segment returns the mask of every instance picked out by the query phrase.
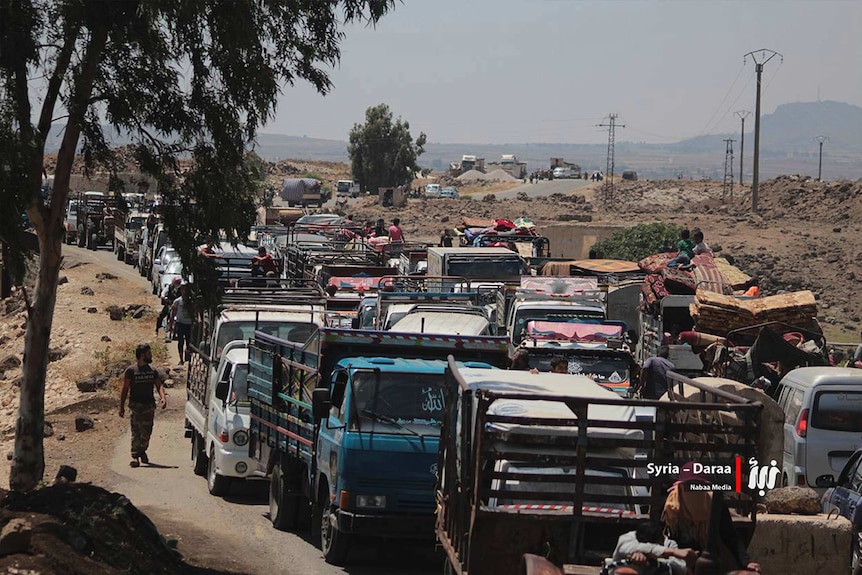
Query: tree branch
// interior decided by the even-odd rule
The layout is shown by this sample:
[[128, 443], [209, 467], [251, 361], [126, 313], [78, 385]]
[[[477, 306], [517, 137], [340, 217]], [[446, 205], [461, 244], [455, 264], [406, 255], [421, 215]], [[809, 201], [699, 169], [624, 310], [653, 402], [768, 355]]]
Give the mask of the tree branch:
[[56, 65], [49, 81], [39, 120], [38, 127], [42, 142], [46, 140], [50, 129], [53, 113], [62, 83], [69, 66], [74, 49], [77, 36], [80, 31], [80, 25], [76, 25], [73, 29], [68, 31], [65, 37], [65, 42], [58, 56]]

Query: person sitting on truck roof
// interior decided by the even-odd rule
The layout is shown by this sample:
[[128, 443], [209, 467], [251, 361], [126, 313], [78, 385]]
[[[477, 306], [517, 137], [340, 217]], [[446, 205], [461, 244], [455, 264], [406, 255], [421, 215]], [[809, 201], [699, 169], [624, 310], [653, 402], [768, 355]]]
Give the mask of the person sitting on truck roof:
[[640, 379], [641, 384], [640, 387], [641, 396], [646, 399], [658, 399], [666, 393], [668, 389], [667, 371], [674, 369], [674, 364], [669, 361], [669, 348], [666, 346], [661, 346], [658, 350], [658, 355], [647, 359], [641, 368]]
[[698, 229], [695, 229], [692, 235], [693, 240], [695, 244], [692, 250], [694, 255], [704, 255], [715, 256], [712, 250], [704, 240], [704, 235], [702, 231]]
[[256, 277], [268, 275], [271, 271], [274, 275], [277, 271], [277, 267], [275, 262], [264, 246], [260, 246], [258, 249], [258, 256], [253, 257], [251, 262], [252, 270], [252, 276]]
[[639, 566], [638, 571], [629, 570], [628, 573], [660, 573], [664, 574], [669, 572], [673, 575], [686, 575], [688, 571], [688, 564], [693, 565], [697, 557], [697, 552], [690, 548], [680, 549], [676, 541], [667, 537], [663, 532], [663, 525], [657, 521], [647, 521], [638, 525], [636, 529], [623, 534], [619, 538], [612, 557], [614, 562], [607, 570], [608, 575], [622, 575], [626, 572], [622, 566]]
[[684, 267], [689, 265], [694, 255], [694, 243], [690, 237], [690, 231], [687, 229], [683, 229], [680, 233], [680, 238], [676, 245], [678, 251], [678, 255], [667, 263], [667, 267]]
[[[713, 507], [712, 503], [713, 495], [712, 491], [690, 489], [690, 484], [711, 485], [711, 481], [705, 475], [694, 472], [694, 461], [683, 465], [677, 480], [669, 492], [663, 509], [662, 520], [665, 524], [667, 536], [677, 541], [679, 545], [699, 551], [707, 550], [709, 542], [709, 527]], [[719, 569], [715, 572], [740, 575], [760, 572], [760, 564], [752, 561], [748, 554], [745, 544], [736, 533], [729, 510], [722, 500], [719, 511], [720, 519], [716, 545], [723, 553], [712, 559], [718, 563]]]
[[384, 237], [388, 237], [388, 231], [385, 225], [385, 220], [382, 218], [377, 218], [375, 226], [370, 235], [377, 238]]

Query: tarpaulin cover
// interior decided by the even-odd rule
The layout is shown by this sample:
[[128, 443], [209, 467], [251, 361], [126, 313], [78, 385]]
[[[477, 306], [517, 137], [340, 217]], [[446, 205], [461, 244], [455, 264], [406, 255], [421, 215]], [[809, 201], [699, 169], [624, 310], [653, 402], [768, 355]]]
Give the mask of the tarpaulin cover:
[[377, 288], [379, 278], [375, 277], [330, 277], [328, 284], [342, 289], [365, 290], [373, 290]]
[[605, 342], [610, 339], [617, 339], [621, 338], [623, 330], [622, 326], [615, 325], [570, 323], [566, 322], [531, 321], [527, 323], [527, 336], [548, 339], [570, 340], [590, 342]]
[[576, 260], [571, 262], [571, 266], [588, 271], [602, 273], [627, 273], [636, 272], [640, 269], [638, 263], [629, 261], [612, 259], [589, 259], [585, 260]]
[[521, 288], [560, 295], [569, 295], [598, 290], [598, 280], [594, 277], [579, 277], [521, 276]]

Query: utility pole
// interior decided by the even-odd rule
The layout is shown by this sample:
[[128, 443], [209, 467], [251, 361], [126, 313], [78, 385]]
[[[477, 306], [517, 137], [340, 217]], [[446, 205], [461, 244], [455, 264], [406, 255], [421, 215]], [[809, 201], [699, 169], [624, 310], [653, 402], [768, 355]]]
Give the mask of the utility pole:
[[822, 173], [822, 158], [823, 146], [824, 142], [830, 139], [826, 136], [821, 135], [814, 138], [819, 144], [819, 153], [818, 176], [817, 181], [820, 182]]
[[759, 154], [760, 132], [761, 100], [761, 92], [762, 74], [764, 65], [776, 56], [781, 57], [783, 63], [783, 56], [775, 51], [768, 49], [761, 49], [749, 53], [744, 56], [744, 59], [750, 56], [756, 65], [757, 82], [756, 91], [755, 129], [754, 140], [753, 176], [752, 185], [752, 211], [756, 213], [757, 208], [759, 185]]
[[729, 189], [731, 201], [733, 198], [733, 142], [736, 140], [730, 139], [725, 139], [726, 147], [725, 169], [724, 176], [722, 194], [722, 203], [725, 203], [726, 199], [726, 195]]
[[741, 119], [741, 127], [740, 150], [739, 182], [740, 186], [743, 184], [743, 178], [744, 140], [744, 127], [746, 118], [751, 115], [751, 112], [746, 110], [735, 111], [735, 115]]
[[625, 125], [617, 125], [616, 120], [619, 114], [611, 113], [609, 116], [609, 123], [605, 124], [604, 123], [597, 125], [600, 127], [607, 127], [609, 135], [608, 140], [607, 162], [605, 175], [604, 196], [606, 207], [610, 205], [613, 201], [614, 193], [614, 163], [615, 127], [625, 127]]

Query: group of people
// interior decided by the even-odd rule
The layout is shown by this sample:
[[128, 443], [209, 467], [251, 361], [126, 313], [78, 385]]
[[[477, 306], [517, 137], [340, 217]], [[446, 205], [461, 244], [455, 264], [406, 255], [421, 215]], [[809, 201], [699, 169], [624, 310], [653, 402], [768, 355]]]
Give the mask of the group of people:
[[[719, 568], [715, 572], [733, 575], [754, 575], [761, 572], [761, 566], [748, 555], [745, 544], [737, 534], [729, 511], [721, 495], [703, 488], [711, 484], [705, 476], [694, 472], [694, 465], [690, 463], [683, 466], [678, 478], [669, 491], [663, 509], [661, 520], [644, 522], [635, 529], [620, 536], [612, 557], [603, 571], [606, 575], [691, 575], [699, 558], [710, 550], [709, 559]], [[710, 535], [710, 525], [718, 526], [716, 532]], [[711, 520], [717, 514], [716, 522]]]
[[714, 255], [713, 251], [704, 240], [704, 234], [700, 229], [696, 228], [692, 231], [686, 228], [681, 231], [679, 238], [676, 244], [677, 256], [668, 263], [668, 267], [679, 267], [684, 269], [690, 266], [691, 262], [695, 255]]
[[160, 295], [162, 305], [162, 309], [156, 321], [155, 332], [157, 337], [161, 328], [165, 328], [165, 342], [169, 342], [173, 339], [177, 339], [180, 365], [189, 360], [190, 350], [187, 344], [191, 335], [191, 329], [193, 322], [192, 304], [190, 298], [190, 291], [188, 286], [182, 283], [181, 277], [175, 277]]

